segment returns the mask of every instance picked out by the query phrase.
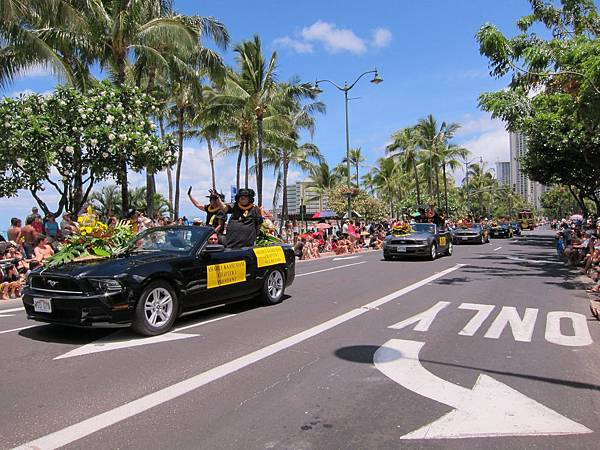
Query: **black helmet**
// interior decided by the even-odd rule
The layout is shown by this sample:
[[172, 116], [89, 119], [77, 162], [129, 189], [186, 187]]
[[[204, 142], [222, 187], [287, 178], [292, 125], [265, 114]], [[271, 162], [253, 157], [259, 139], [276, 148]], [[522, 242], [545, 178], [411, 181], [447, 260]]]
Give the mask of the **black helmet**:
[[250, 201], [254, 203], [255, 192], [253, 189], [247, 188], [240, 188], [236, 194], [235, 199], [236, 203], [238, 201], [240, 197], [245, 195], [250, 197]]

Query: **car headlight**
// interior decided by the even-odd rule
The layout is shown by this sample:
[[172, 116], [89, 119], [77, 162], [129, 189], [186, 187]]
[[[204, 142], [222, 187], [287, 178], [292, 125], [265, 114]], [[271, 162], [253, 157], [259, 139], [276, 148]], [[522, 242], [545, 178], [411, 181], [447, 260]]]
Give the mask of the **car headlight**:
[[89, 281], [90, 283], [96, 291], [110, 293], [114, 293], [123, 291], [123, 287], [119, 281], [112, 279], [93, 279]]

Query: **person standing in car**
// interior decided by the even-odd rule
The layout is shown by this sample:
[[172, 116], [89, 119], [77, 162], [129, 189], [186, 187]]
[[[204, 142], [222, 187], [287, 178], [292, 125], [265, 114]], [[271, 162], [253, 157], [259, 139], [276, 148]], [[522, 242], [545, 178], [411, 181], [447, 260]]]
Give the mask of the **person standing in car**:
[[[219, 196], [217, 200], [220, 210], [226, 214], [230, 214], [231, 216], [227, 225], [225, 244], [228, 248], [236, 249], [253, 246], [263, 220], [259, 207], [254, 205], [254, 199], [255, 193], [253, 189], [243, 188], [238, 191], [232, 204], [225, 204]], [[214, 190], [210, 194], [217, 194]]]
[[206, 225], [212, 227], [219, 236], [223, 234], [226, 220], [226, 214], [221, 209], [217, 200], [223, 201], [225, 197], [223, 194], [219, 194], [215, 192], [210, 192], [209, 198], [209, 204], [205, 205], [202, 204], [191, 195], [192, 187], [190, 186], [188, 190], [188, 196], [191, 202], [200, 210], [205, 212], [207, 216], [206, 219]]

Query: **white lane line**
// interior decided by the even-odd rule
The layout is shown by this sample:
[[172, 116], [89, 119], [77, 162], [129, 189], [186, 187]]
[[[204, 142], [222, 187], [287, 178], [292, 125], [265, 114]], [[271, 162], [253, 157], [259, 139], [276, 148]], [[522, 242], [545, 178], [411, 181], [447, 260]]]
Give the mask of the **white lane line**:
[[342, 265], [330, 268], [315, 271], [306, 273], [298, 274], [297, 273], [296, 278], [300, 277], [314, 274], [328, 271], [335, 270], [343, 268], [357, 265], [364, 264], [367, 262], [365, 261], [361, 261], [363, 262], [359, 262], [350, 264]]
[[129, 418], [146, 411], [156, 406], [174, 399], [262, 360], [368, 312], [379, 306], [417, 289], [450, 273], [461, 268], [464, 264], [454, 266], [374, 301], [301, 332], [238, 358], [222, 365], [209, 370], [108, 411], [19, 446], [18, 449], [40, 449], [49, 450], [61, 447]]
[[333, 261], [340, 261], [344, 260], [355, 259], [360, 257], [360, 255], [354, 255], [356, 256], [342, 257], [336, 257], [331, 260]]
[[0, 314], [0, 318], [8, 317], [12, 317], [15, 315], [11, 314]]
[[6, 330], [0, 331], [0, 334], [3, 334], [18, 331], [31, 328], [37, 326], [41, 325], [39, 324], [35, 325], [32, 325], [18, 328]]
[[172, 332], [177, 332], [195, 327], [218, 321], [235, 316], [237, 315], [235, 314], [227, 314], [225, 315], [210, 319], [199, 322], [189, 325], [173, 329]]
[[498, 247], [492, 250], [495, 251], [499, 250], [503, 247], [500, 247], [502, 246]]
[[4, 309], [0, 309], [0, 314], [2, 314], [14, 312], [23, 311], [24, 309], [24, 307], [18, 307], [20, 308]]

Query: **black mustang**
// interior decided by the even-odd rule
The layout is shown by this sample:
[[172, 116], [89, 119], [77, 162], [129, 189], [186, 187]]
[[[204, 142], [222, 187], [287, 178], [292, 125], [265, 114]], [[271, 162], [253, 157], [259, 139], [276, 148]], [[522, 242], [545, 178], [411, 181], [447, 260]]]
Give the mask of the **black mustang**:
[[389, 260], [396, 258], [410, 256], [424, 256], [433, 261], [440, 254], [449, 256], [452, 255], [453, 246], [451, 233], [447, 229], [439, 227], [434, 224], [428, 223], [416, 223], [411, 225], [413, 232], [404, 236], [398, 236], [392, 235], [386, 236], [383, 245], [383, 255], [385, 260]]
[[295, 275], [295, 257], [292, 247], [287, 245], [229, 250], [218, 244], [206, 244], [213, 229], [206, 227], [177, 226], [153, 228], [140, 233], [132, 244], [130, 250], [122, 256], [107, 260], [69, 263], [57, 267], [32, 271], [23, 292], [23, 302], [29, 319], [51, 323], [79, 326], [132, 326], [135, 331], [145, 335], [157, 335], [168, 331], [179, 316], [218, 305], [260, 297], [264, 305], [276, 304], [282, 300], [285, 288], [293, 282]]

